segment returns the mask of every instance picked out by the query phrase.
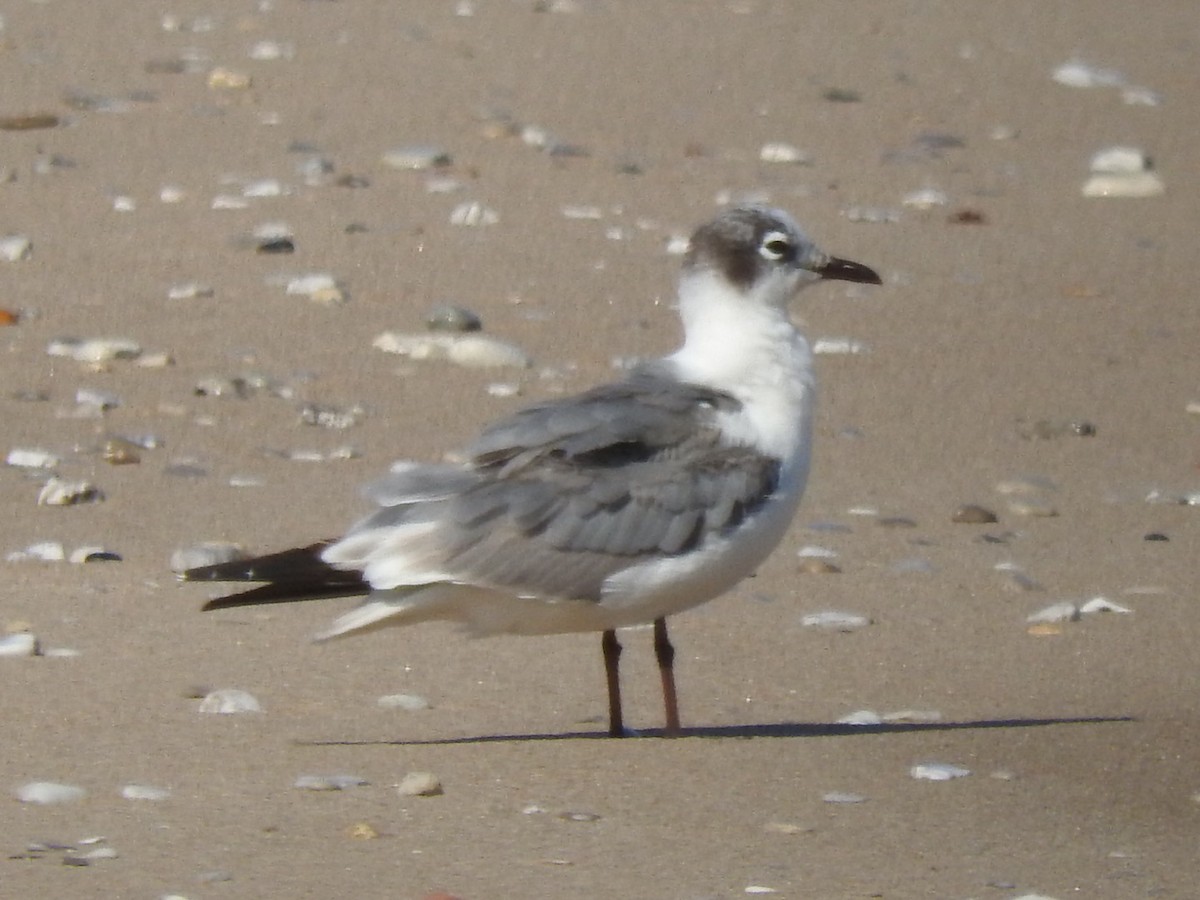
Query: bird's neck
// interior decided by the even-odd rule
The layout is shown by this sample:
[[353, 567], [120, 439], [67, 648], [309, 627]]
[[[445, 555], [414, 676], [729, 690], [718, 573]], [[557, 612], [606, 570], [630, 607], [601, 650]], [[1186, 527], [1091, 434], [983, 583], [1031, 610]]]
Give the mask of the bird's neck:
[[811, 351], [805, 338], [793, 325], [785, 309], [777, 305], [738, 295], [712, 275], [694, 275], [684, 283], [680, 298], [680, 312], [686, 334], [683, 346], [666, 359], [681, 379], [722, 390], [740, 400], [745, 414], [740, 419], [749, 431], [740, 438], [782, 458], [795, 454], [811, 427], [811, 411], [815, 389]]

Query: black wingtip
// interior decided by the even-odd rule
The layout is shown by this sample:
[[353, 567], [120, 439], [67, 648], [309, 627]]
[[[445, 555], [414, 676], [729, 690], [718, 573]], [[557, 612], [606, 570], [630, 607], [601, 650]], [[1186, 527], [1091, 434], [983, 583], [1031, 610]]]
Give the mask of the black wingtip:
[[308, 546], [290, 549], [254, 558], [234, 560], [185, 570], [177, 576], [185, 582], [260, 582], [259, 587], [212, 599], [203, 605], [203, 612], [246, 606], [365, 595], [371, 590], [358, 571], [344, 571], [333, 567], [321, 560], [321, 553], [330, 542], [322, 541]]

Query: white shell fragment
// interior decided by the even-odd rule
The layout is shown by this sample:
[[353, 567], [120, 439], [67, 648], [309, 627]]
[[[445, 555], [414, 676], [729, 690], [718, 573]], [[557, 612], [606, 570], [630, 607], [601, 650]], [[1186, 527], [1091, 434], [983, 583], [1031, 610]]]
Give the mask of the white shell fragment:
[[1127, 80], [1125, 75], [1114, 69], [1094, 66], [1078, 60], [1072, 60], [1058, 66], [1052, 74], [1052, 79], [1062, 85], [1079, 88], [1120, 87], [1125, 85]]
[[179, 573], [189, 569], [218, 564], [249, 557], [247, 553], [240, 545], [229, 542], [205, 542], [176, 549], [172, 554], [170, 560], [170, 570]]
[[394, 353], [418, 360], [443, 359], [462, 366], [483, 368], [494, 367], [528, 368], [533, 361], [525, 352], [515, 345], [486, 335], [434, 333], [428, 334], [408, 334], [396, 332], [385, 332], [374, 339], [373, 346], [385, 352]]
[[104, 501], [104, 495], [102, 491], [92, 483], [85, 480], [69, 481], [57, 478], [51, 478], [42, 488], [38, 495], [37, 506], [65, 506]]
[[1148, 171], [1125, 175], [1099, 174], [1092, 175], [1082, 188], [1083, 196], [1091, 198], [1144, 198], [1160, 196], [1165, 192], [1165, 185], [1156, 172]]
[[86, 796], [86, 791], [80, 787], [61, 783], [49, 782], [30, 782], [17, 789], [15, 795], [17, 800], [24, 803], [51, 804], [79, 801]]
[[759, 157], [761, 161], [770, 163], [803, 165], [811, 163], [811, 156], [794, 145], [783, 142], [770, 142], [763, 145], [760, 150]]
[[880, 714], [872, 710], [863, 709], [846, 715], [836, 720], [836, 724], [863, 727], [879, 726], [883, 724], [884, 720]]
[[326, 273], [312, 273], [288, 279], [285, 284], [285, 293], [290, 296], [304, 296], [315, 302], [331, 305], [340, 304], [347, 299], [346, 294], [333, 275]]
[[1069, 621], [1077, 621], [1081, 615], [1078, 605], [1068, 601], [1063, 601], [1043, 608], [1027, 616], [1026, 622], [1030, 624], [1059, 623]]
[[330, 775], [300, 775], [293, 784], [294, 788], [313, 791], [338, 791], [352, 787], [363, 786], [369, 784], [367, 780], [358, 776], [346, 774], [334, 774]]
[[812, 349], [814, 354], [823, 355], [854, 355], [866, 352], [870, 349], [865, 342], [850, 338], [818, 338], [813, 342]]
[[444, 148], [433, 145], [413, 145], [395, 148], [385, 151], [382, 157], [383, 164], [391, 168], [403, 170], [424, 170], [449, 166], [452, 162], [452, 155]]
[[839, 791], [831, 791], [822, 795], [822, 801], [831, 804], [858, 804], [867, 802], [867, 797], [858, 793]]
[[59, 457], [47, 451], [31, 448], [13, 448], [8, 454], [5, 461], [7, 465], [15, 467], [49, 469], [55, 468], [61, 461]]
[[951, 764], [932, 762], [914, 765], [910, 770], [911, 777], [919, 780], [946, 781], [971, 775], [971, 770]]
[[1100, 613], [1132, 614], [1132, 609], [1122, 606], [1101, 596], [1097, 596], [1083, 603], [1079, 608], [1079, 612], [1084, 615]]
[[496, 224], [499, 220], [499, 214], [493, 209], [475, 201], [470, 201], [456, 206], [452, 211], [450, 217], [450, 224], [460, 226], [483, 226]]
[[41, 646], [35, 635], [27, 632], [20, 632], [0, 637], [0, 657], [31, 657], [41, 655]]
[[292, 59], [295, 54], [295, 48], [293, 44], [270, 40], [260, 40], [251, 46], [248, 52], [249, 58], [258, 61], [272, 61]]
[[1149, 155], [1141, 148], [1124, 145], [1117, 145], [1100, 150], [1091, 157], [1089, 168], [1092, 175], [1083, 187], [1082, 192], [1085, 197], [1136, 198], [1159, 196], [1165, 192], [1165, 185], [1159, 176], [1152, 170], [1153, 166]]
[[257, 699], [247, 692], [237, 689], [221, 689], [208, 693], [200, 703], [198, 711], [202, 713], [223, 714], [258, 713], [263, 711]]
[[190, 281], [172, 285], [168, 290], [167, 295], [169, 300], [183, 300], [213, 297], [215, 292], [211, 286], [200, 282]]
[[0, 260], [7, 262], [15, 262], [29, 259], [32, 254], [32, 242], [27, 236], [18, 234], [0, 238]]
[[439, 778], [433, 772], [411, 772], [406, 774], [397, 787], [397, 792], [403, 796], [435, 796], [443, 793], [443, 788]]
[[949, 202], [949, 197], [947, 193], [939, 189], [931, 187], [927, 187], [907, 193], [901, 200], [902, 205], [912, 208], [923, 210], [927, 210], [937, 207], [946, 206]]
[[147, 785], [129, 784], [122, 787], [120, 793], [124, 799], [156, 802], [167, 799], [171, 792], [167, 789]]
[[942, 713], [936, 710], [916, 709], [903, 709], [883, 714], [883, 722], [889, 724], [930, 724], [942, 721], [943, 717]]
[[1123, 145], [1116, 145], [1097, 151], [1090, 160], [1089, 170], [1094, 173], [1125, 174], [1132, 174], [1149, 170], [1152, 166], [1149, 156], [1140, 148]]
[[381, 708], [392, 709], [398, 709], [406, 711], [418, 711], [430, 708], [430, 702], [423, 696], [411, 694], [393, 694], [379, 697], [376, 702]]
[[805, 627], [832, 631], [851, 632], [871, 624], [871, 620], [867, 617], [852, 613], [839, 611], [825, 611], [802, 616], [801, 625]]
[[143, 351], [141, 345], [132, 339], [122, 338], [97, 338], [81, 339], [65, 337], [52, 340], [47, 346], [47, 355], [67, 358], [86, 363], [100, 363], [116, 360], [132, 360], [140, 356]]
[[22, 550], [12, 552], [7, 555], [6, 560], [10, 562], [38, 561], [49, 562], [63, 562], [66, 558], [66, 553], [63, 543], [56, 541], [42, 541], [30, 545]]

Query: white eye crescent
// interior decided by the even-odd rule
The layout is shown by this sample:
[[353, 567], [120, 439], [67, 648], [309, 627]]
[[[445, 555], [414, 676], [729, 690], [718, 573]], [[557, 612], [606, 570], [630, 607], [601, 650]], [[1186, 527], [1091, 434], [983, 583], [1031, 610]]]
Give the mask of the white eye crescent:
[[782, 232], [774, 231], [766, 234], [761, 241], [759, 248], [760, 255], [767, 260], [776, 261], [782, 260], [790, 256], [793, 252], [793, 244], [788, 235]]

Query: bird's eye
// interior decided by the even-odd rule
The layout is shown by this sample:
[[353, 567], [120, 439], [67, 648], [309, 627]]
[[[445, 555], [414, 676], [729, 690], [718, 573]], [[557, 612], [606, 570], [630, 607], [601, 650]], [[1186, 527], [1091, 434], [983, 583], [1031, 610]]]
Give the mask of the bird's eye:
[[769, 260], [778, 261], [786, 258], [792, 253], [792, 245], [787, 236], [777, 232], [773, 232], [765, 236], [760, 246], [760, 255]]

